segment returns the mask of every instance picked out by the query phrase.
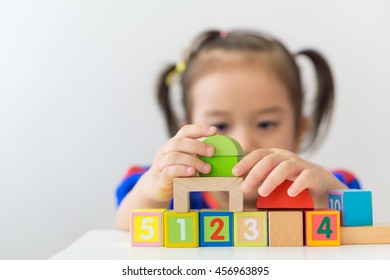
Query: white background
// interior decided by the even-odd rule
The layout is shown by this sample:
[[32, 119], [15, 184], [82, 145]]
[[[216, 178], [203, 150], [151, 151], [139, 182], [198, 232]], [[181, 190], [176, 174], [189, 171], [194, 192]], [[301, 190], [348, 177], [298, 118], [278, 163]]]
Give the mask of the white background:
[[[388, 158], [390, 158], [390, 91], [390, 6], [386, 0], [354, 1], [194, 1], [10, 1], [0, 0], [0, 259], [36, 259], [47, 258], [63, 249], [89, 229], [113, 227], [115, 212], [115, 189], [128, 167], [133, 164], [147, 164], [151, 162], [157, 149], [168, 137], [154, 98], [154, 91], [157, 75], [163, 65], [179, 59], [180, 52], [198, 32], [211, 27], [228, 30], [232, 28], [253, 28], [265, 31], [281, 39], [293, 51], [306, 47], [317, 48], [327, 57], [334, 71], [337, 93], [334, 122], [323, 146], [314, 154], [304, 154], [306, 158], [330, 168], [345, 167], [356, 173], [365, 188], [373, 191], [374, 223], [390, 222], [390, 183]], [[312, 88], [310, 68], [305, 73], [307, 87]]]

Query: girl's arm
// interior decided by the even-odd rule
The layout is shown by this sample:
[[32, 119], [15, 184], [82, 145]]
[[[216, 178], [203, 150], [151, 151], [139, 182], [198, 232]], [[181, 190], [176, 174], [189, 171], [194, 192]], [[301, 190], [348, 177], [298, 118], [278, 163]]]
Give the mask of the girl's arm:
[[209, 173], [211, 169], [210, 164], [204, 162], [196, 156], [198, 155], [205, 156], [212, 156], [215, 148], [196, 139], [217, 134], [217, 128], [207, 125], [184, 125], [176, 135], [165, 143], [156, 154], [153, 164], [150, 168], [139, 180], [134, 187], [126, 196], [121, 203], [117, 212], [115, 228], [125, 230], [129, 230], [129, 214], [131, 210], [145, 208], [168, 208], [173, 195], [173, 179], [177, 177], [186, 177], [193, 176], [198, 172], [205, 173]]
[[115, 226], [117, 229], [124, 230], [129, 230], [129, 215], [130, 211], [135, 209], [150, 208], [168, 208], [169, 206], [170, 200], [164, 201], [158, 201], [152, 198], [147, 192], [148, 188], [145, 186], [153, 183], [147, 170], [140, 178], [136, 184], [130, 192], [124, 197], [119, 206], [117, 212]]

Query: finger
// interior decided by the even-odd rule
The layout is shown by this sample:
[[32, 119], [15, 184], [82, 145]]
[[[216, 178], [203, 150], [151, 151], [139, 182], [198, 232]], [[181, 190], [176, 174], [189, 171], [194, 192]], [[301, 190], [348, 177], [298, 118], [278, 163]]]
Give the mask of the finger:
[[194, 124], [190, 125], [186, 125], [182, 127], [174, 137], [178, 137], [193, 138], [193, 139], [215, 135], [217, 132], [217, 128], [213, 126], [207, 125]]
[[172, 152], [163, 157], [158, 166], [159, 170], [161, 171], [169, 166], [176, 165], [184, 165], [192, 167], [198, 171], [206, 174], [210, 172], [211, 170], [211, 166], [210, 164], [203, 161], [197, 157], [192, 155], [187, 154], [178, 152]]
[[[296, 196], [305, 189], [319, 189], [315, 187], [320, 184], [319, 183], [316, 175], [314, 171], [305, 169], [295, 180], [288, 190], [288, 195], [292, 197]], [[316, 194], [314, 191], [313, 195], [315, 196]]]
[[[180, 165], [173, 165], [167, 167], [162, 170], [161, 175], [162, 185], [171, 187], [174, 178], [179, 177], [184, 177], [193, 176], [196, 172], [194, 167], [190, 166]], [[161, 188], [164, 189], [164, 188], [165, 187]]]
[[294, 178], [301, 172], [303, 168], [297, 161], [293, 160], [284, 160], [277, 165], [268, 175], [260, 187], [258, 191], [260, 195], [264, 197], [268, 196], [271, 192], [286, 180]]
[[270, 172], [285, 159], [279, 154], [269, 154], [256, 163], [254, 167], [250, 171], [242, 184], [241, 188], [243, 192], [249, 192], [260, 185], [267, 177]]
[[188, 138], [177, 137], [169, 140], [165, 146], [163, 148], [163, 153], [166, 154], [173, 152], [180, 152], [189, 154], [193, 154], [205, 156], [212, 156], [214, 153], [214, 148], [213, 146], [194, 139]]
[[232, 170], [233, 175], [236, 176], [241, 176], [246, 173], [250, 171], [254, 166], [266, 156], [272, 153], [274, 153], [273, 152], [267, 149], [259, 149], [252, 152], [247, 155], [236, 164]]

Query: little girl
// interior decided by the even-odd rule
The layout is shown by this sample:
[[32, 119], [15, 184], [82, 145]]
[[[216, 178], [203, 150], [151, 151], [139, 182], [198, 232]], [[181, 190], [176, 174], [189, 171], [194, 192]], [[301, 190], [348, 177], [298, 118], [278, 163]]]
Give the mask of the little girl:
[[[171, 137], [158, 151], [150, 168], [133, 167], [117, 190], [118, 208], [116, 223], [116, 228], [128, 230], [129, 224], [128, 219], [130, 210], [140, 208], [165, 208], [172, 207], [172, 186], [174, 177], [183, 177], [194, 176], [198, 173], [208, 173], [211, 169], [210, 165], [199, 159], [196, 155], [213, 156], [214, 148], [198, 140], [218, 133], [232, 137], [240, 143], [244, 152], [244, 158], [232, 169], [233, 175], [245, 177], [241, 187], [244, 194], [244, 208], [256, 208], [257, 196], [268, 196], [282, 181], [289, 180], [294, 182], [288, 190], [289, 196], [295, 196], [307, 188], [313, 197], [316, 208], [327, 206], [327, 193], [328, 189], [360, 188], [359, 183], [351, 174], [344, 171], [332, 171], [303, 159], [296, 154], [315, 144], [329, 123], [333, 105], [334, 93], [333, 81], [329, 65], [318, 52], [311, 50], [302, 50], [292, 55], [281, 42], [263, 34], [253, 32], [235, 31], [231, 32], [209, 31], [197, 36], [183, 61], [171, 65], [164, 70], [158, 84], [158, 100], [166, 120]], [[317, 91], [313, 106], [313, 113], [309, 117], [303, 114], [303, 104], [304, 96], [299, 69], [295, 60], [297, 56], [304, 56], [310, 59], [314, 65], [317, 78]], [[205, 193], [191, 193], [190, 203], [192, 209], [211, 208], [228, 208], [228, 196], [225, 192]], [[180, 83], [185, 116], [180, 120], [173, 111], [170, 90], [175, 83]]]

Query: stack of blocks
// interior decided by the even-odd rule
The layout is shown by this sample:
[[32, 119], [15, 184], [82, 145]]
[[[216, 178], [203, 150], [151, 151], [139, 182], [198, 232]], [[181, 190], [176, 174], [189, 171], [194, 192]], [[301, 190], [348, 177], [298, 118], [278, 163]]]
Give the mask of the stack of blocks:
[[[213, 157], [201, 157], [204, 161], [209, 162], [212, 167], [212, 171], [199, 177], [175, 178], [173, 183], [174, 193], [174, 210], [158, 209], [143, 209], [135, 210], [130, 213], [131, 246], [199, 247], [212, 246], [275, 246], [280, 247], [289, 246], [337, 246], [341, 244], [357, 244], [390, 243], [390, 226], [372, 226], [372, 199], [370, 191], [362, 190], [338, 190], [328, 191], [328, 209], [314, 209], [314, 204], [309, 192], [305, 190], [295, 197], [288, 196], [287, 191], [292, 182], [287, 180], [279, 186], [267, 197], [258, 197], [256, 209], [243, 211], [243, 195], [240, 189], [242, 178], [233, 176], [231, 171], [233, 167], [242, 157], [242, 148], [233, 138], [217, 135], [206, 138], [205, 142], [215, 147], [215, 153]], [[189, 203], [189, 193], [195, 191], [229, 191], [229, 211], [208, 209], [196, 210], [190, 210]]]

